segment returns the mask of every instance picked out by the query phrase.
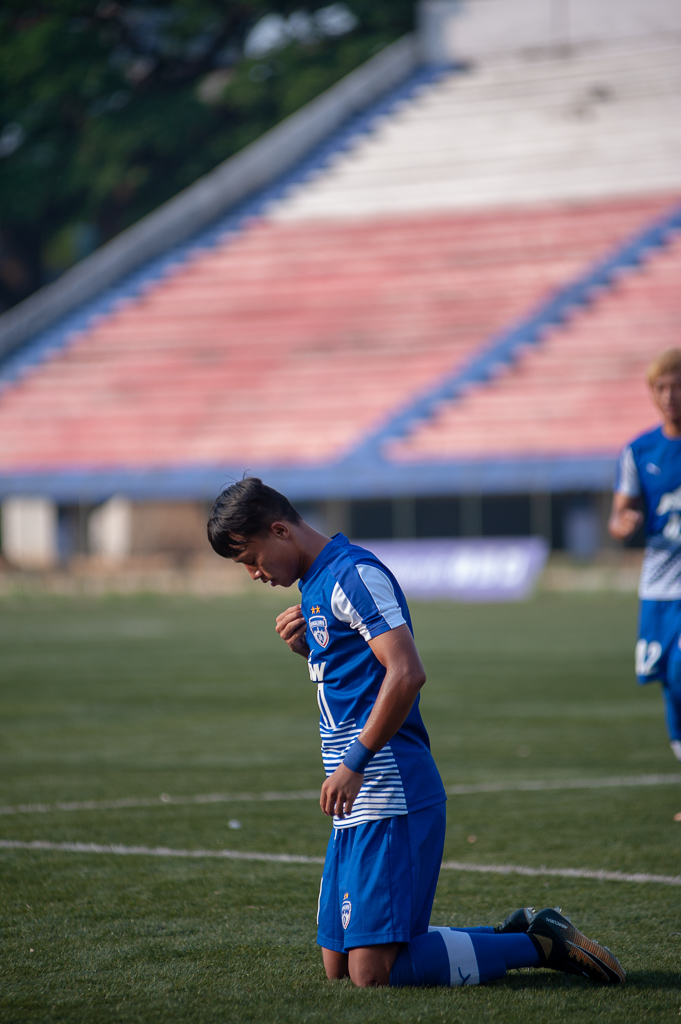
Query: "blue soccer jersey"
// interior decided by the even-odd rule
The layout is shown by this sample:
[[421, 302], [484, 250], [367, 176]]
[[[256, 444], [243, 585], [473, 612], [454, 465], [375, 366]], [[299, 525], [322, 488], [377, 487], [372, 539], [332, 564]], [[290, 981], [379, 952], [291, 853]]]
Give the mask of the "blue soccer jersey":
[[629, 497], [641, 497], [644, 506], [646, 543], [639, 593], [642, 600], [681, 600], [681, 439], [668, 439], [660, 427], [640, 436], [623, 449], [619, 462], [615, 490]]
[[[406, 623], [412, 629], [406, 600], [394, 576], [371, 552], [351, 544], [343, 534], [335, 534], [300, 581], [302, 611], [307, 623], [308, 661], [311, 680], [317, 684], [323, 764], [328, 777], [337, 769], [346, 753], [363, 728], [375, 702], [386, 671], [373, 653], [367, 641]], [[335, 828], [345, 828], [422, 809], [447, 799], [430, 750], [429, 740], [419, 710], [418, 696], [400, 730], [372, 759], [364, 774], [364, 781], [350, 815], [334, 819]]]

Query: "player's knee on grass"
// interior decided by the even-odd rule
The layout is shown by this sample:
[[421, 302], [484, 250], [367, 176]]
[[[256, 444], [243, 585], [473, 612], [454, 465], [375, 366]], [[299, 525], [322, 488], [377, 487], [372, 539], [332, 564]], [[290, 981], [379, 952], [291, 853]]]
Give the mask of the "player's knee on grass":
[[387, 986], [390, 981], [390, 974], [400, 947], [399, 943], [392, 943], [366, 947], [360, 947], [351, 950], [348, 956], [349, 975], [354, 985], [358, 987], [372, 987]]
[[322, 948], [323, 961], [326, 974], [328, 980], [338, 980], [349, 977], [348, 960], [349, 955], [325, 948]]

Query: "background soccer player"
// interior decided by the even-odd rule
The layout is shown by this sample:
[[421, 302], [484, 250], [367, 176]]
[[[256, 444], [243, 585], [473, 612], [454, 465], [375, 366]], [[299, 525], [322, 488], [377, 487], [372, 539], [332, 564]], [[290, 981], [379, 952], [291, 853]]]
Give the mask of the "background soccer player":
[[646, 543], [639, 592], [640, 599], [639, 636], [635, 651], [636, 677], [641, 684], [657, 681], [661, 683], [667, 728], [672, 750], [681, 762], [681, 350], [675, 348], [663, 352], [648, 368], [647, 378], [653, 401], [662, 416], [662, 425], [639, 436], [624, 448], [620, 457], [609, 529], [614, 538], [623, 540], [632, 536], [640, 526], [644, 524]]
[[585, 937], [557, 911], [517, 911], [498, 929], [428, 928], [443, 851], [445, 831], [445, 794], [419, 710], [419, 694], [426, 676], [414, 642], [407, 603], [394, 576], [374, 555], [338, 534], [330, 539], [308, 525], [285, 497], [253, 477], [231, 485], [217, 498], [209, 518], [208, 535], [215, 552], [245, 566], [252, 579], [287, 588], [298, 580], [302, 601], [278, 615], [275, 629], [292, 651], [307, 659], [310, 678], [316, 684], [326, 781], [321, 787], [320, 809], [334, 819], [319, 894], [318, 938], [328, 979], [350, 978], [356, 985], [470, 985], [502, 977], [509, 968], [542, 966], [584, 975], [608, 984], [626, 980], [622, 968], [610, 952]]

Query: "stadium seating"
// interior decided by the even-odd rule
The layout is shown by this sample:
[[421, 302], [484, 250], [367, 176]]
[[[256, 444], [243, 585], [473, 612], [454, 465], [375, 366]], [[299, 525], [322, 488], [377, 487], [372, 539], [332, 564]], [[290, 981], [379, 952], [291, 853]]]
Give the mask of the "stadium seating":
[[433, 420], [415, 430], [411, 437], [389, 446], [389, 457], [404, 462], [535, 455], [610, 454], [617, 451], [625, 439], [655, 424], [657, 418], [645, 384], [645, 366], [662, 349], [678, 344], [681, 337], [681, 236], [667, 248], [651, 258], [642, 270], [624, 275], [614, 290], [601, 297], [594, 306], [581, 311], [565, 327], [554, 329], [537, 348], [528, 348], [518, 363], [485, 387], [473, 389], [464, 399], [441, 410]]
[[331, 172], [303, 187], [274, 213], [278, 220], [295, 221], [308, 218], [373, 216], [377, 213], [481, 208], [520, 203], [529, 204], [678, 190], [681, 159], [681, 44], [672, 37], [665, 42], [619, 44], [617, 50], [601, 46], [558, 54], [494, 59], [424, 89], [420, 97], [396, 113], [362, 145], [337, 159]]
[[335, 459], [359, 443], [363, 435], [432, 382], [461, 363], [494, 332], [521, 315], [669, 206], [669, 196], [556, 206], [537, 209], [418, 215], [299, 224], [257, 223], [243, 235], [187, 263], [137, 301], [125, 305], [4, 393], [0, 402], [0, 464], [4, 471], [66, 467], [155, 466], [222, 463], [250, 468], [259, 464], [307, 464]]
[[[272, 208], [266, 218], [190, 257], [140, 297], [121, 301], [118, 308], [4, 387], [0, 397], [0, 475], [57, 470], [219, 465], [240, 468], [328, 465], [348, 453], [504, 330], [678, 202], [681, 155], [681, 45], [672, 40], [519, 60], [515, 57], [445, 76], [395, 112], [322, 173]], [[388, 450], [399, 463], [506, 452], [612, 451], [649, 416], [639, 376], [649, 353], [678, 340], [677, 247], [633, 274], [492, 385], [451, 408]]]

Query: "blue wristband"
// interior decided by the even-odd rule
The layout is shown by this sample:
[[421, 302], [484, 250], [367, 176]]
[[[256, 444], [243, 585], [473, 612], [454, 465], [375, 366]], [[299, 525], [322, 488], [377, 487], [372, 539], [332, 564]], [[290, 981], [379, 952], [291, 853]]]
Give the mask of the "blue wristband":
[[375, 752], [366, 747], [359, 739], [356, 739], [345, 755], [342, 763], [352, 771], [358, 773], [363, 773], [371, 760], [374, 756]]

